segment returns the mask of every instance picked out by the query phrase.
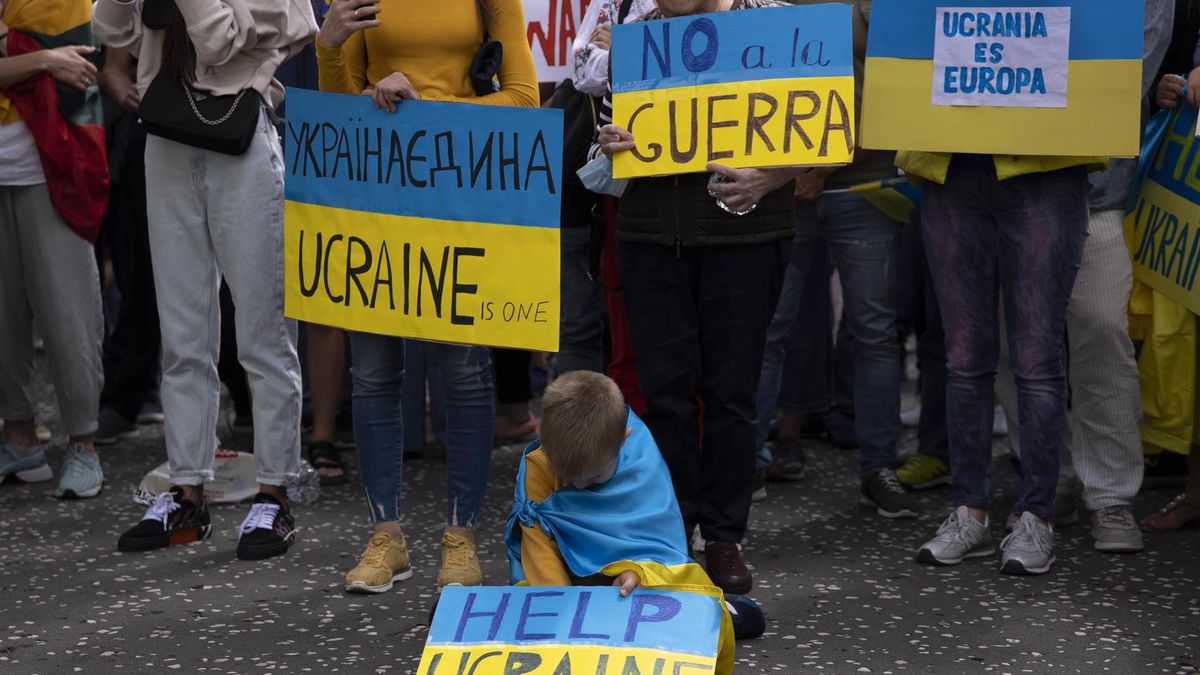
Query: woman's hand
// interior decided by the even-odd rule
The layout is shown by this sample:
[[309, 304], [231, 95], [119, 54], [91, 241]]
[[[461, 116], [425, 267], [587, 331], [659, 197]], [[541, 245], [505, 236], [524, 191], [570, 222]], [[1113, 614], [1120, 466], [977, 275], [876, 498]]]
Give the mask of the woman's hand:
[[413, 100], [421, 100], [420, 96], [406, 76], [398, 72], [394, 72], [379, 82], [372, 88], [364, 91], [363, 95], [370, 95], [377, 108], [381, 108], [394, 113], [396, 109], [396, 102], [406, 99]]
[[637, 573], [633, 571], [626, 571], [614, 579], [613, 586], [620, 588], [620, 594], [623, 598], [629, 596], [633, 590], [639, 587], [641, 582]]
[[589, 43], [594, 45], [606, 51], [611, 51], [611, 28], [607, 25], [599, 27], [594, 31]]
[[814, 203], [822, 196], [827, 178], [833, 173], [834, 169], [816, 168], [799, 175], [795, 180], [794, 201], [798, 204]]
[[725, 183], [709, 183], [708, 188], [710, 194], [721, 201], [731, 211], [745, 213], [760, 202], [768, 193], [794, 178], [797, 174], [796, 169], [737, 169], [714, 163], [708, 163], [706, 170], [724, 175], [731, 180]]
[[96, 79], [98, 68], [83, 57], [95, 53], [95, 48], [88, 46], [67, 46], [39, 52], [41, 60], [41, 69], [51, 75], [60, 82], [81, 90], [86, 90]]
[[1160, 108], [1167, 109], [1172, 109], [1178, 106], [1184, 85], [1186, 81], [1183, 77], [1172, 74], [1166, 74], [1160, 80], [1157, 87], [1155, 98], [1156, 105]]
[[382, 10], [378, 7], [379, 0], [333, 0], [318, 34], [318, 41], [327, 48], [338, 49], [357, 31], [380, 26], [381, 22], [376, 18]]
[[635, 144], [631, 133], [623, 128], [609, 123], [600, 129], [597, 140], [603, 153], [610, 159], [616, 153], [633, 149]]
[[1200, 68], [1195, 68], [1189, 75], [1187, 79], [1187, 95], [1188, 101], [1193, 108], [1200, 108]]

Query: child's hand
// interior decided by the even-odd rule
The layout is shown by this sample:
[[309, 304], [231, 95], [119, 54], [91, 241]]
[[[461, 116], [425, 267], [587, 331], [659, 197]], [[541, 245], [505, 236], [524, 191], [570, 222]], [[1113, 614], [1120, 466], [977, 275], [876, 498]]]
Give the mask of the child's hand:
[[640, 578], [636, 572], [632, 571], [625, 571], [613, 581], [613, 586], [620, 587], [620, 594], [623, 598], [629, 596], [633, 590], [640, 586]]
[[1160, 108], [1167, 109], [1172, 109], [1178, 106], [1183, 88], [1186, 81], [1183, 77], [1172, 74], [1166, 74], [1161, 79], [1157, 87], [1155, 98], [1156, 105]]

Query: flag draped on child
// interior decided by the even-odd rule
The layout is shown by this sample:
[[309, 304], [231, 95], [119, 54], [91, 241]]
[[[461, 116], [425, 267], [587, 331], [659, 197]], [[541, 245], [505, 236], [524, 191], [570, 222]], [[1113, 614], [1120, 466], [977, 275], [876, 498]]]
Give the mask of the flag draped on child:
[[[23, 121], [33, 136], [41, 161], [53, 205], [74, 232], [93, 244], [97, 238], [108, 200], [109, 178], [99, 89], [94, 83], [82, 92], [58, 82], [49, 74], [41, 74], [6, 88], [0, 96], [0, 125]], [[95, 46], [91, 29], [91, 2], [87, 0], [9, 0], [4, 4], [3, 21], [9, 27], [8, 56], [14, 56], [71, 45]]]
[[514, 501], [505, 530], [511, 584], [526, 583], [521, 562], [521, 525], [531, 528], [535, 523], [556, 543], [567, 567], [578, 578], [600, 574], [614, 578], [627, 570], [637, 572], [643, 586], [698, 593], [714, 598], [726, 613], [722, 625], [718, 672], [731, 672], [734, 646], [732, 628], [720, 589], [714, 586], [703, 568], [691, 559], [681, 517], [670, 474], [647, 426], [630, 410], [627, 425], [631, 432], [619, 452], [617, 471], [609, 481], [583, 490], [565, 486], [537, 504], [525, 496], [526, 456], [541, 447], [538, 441], [525, 448], [517, 478]]

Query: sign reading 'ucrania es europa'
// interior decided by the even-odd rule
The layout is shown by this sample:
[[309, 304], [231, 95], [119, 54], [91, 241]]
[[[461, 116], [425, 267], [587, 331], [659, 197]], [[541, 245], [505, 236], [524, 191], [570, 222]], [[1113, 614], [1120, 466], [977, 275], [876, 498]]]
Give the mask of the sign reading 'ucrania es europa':
[[1063, 108], [1067, 106], [1068, 68], [1071, 22], [1071, 7], [998, 7], [994, 8], [962, 7], [938, 7], [936, 15], [934, 56], [933, 105]]
[[369, 98], [291, 89], [286, 127], [285, 258], [285, 313], [291, 318], [359, 331], [453, 343], [558, 351], [562, 111], [420, 101], [402, 101], [394, 114], [375, 109]]

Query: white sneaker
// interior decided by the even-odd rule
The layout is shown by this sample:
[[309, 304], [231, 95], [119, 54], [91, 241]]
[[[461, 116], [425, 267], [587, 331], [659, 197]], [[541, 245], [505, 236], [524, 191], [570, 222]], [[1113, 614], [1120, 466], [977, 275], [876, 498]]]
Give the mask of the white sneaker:
[[1142, 551], [1144, 547], [1144, 538], [1130, 506], [1115, 506], [1097, 510], [1091, 516], [1091, 529], [1095, 549], [1102, 552], [1131, 553]]
[[969, 558], [992, 556], [996, 551], [987, 520], [981, 522], [970, 516], [967, 506], [959, 506], [940, 526], [935, 536], [921, 547], [917, 555], [917, 561], [928, 564], [945, 565], [956, 565]]
[[1027, 511], [1021, 515], [1012, 531], [1001, 543], [1002, 555], [1001, 571], [1006, 573], [1034, 575], [1048, 572], [1056, 561], [1053, 551], [1054, 539], [1053, 525], [1046, 523], [1031, 512]]
[[901, 425], [905, 427], [915, 428], [919, 425], [921, 413], [921, 405], [919, 404], [905, 410], [901, 411], [900, 416]]

